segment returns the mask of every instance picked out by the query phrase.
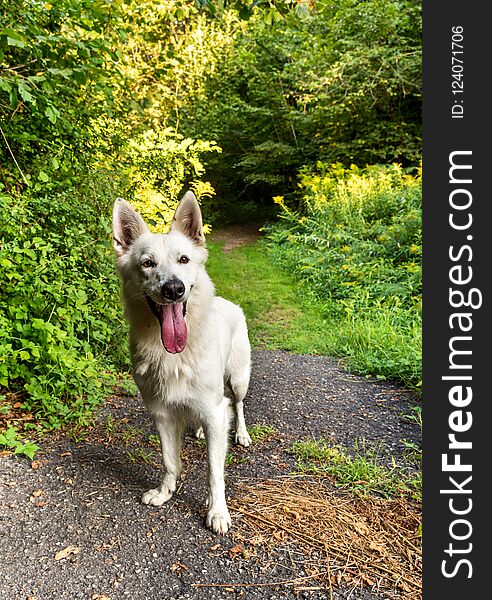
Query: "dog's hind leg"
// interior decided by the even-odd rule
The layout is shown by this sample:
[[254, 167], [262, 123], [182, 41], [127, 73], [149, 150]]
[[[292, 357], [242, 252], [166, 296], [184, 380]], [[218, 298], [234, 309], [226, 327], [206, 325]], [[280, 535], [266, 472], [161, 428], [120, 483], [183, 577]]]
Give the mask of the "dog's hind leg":
[[229, 385], [233, 394], [234, 406], [236, 417], [236, 423], [235, 442], [243, 446], [248, 447], [252, 442], [251, 438], [247, 430], [244, 414], [244, 405], [243, 401], [248, 389], [250, 377], [250, 348], [246, 328], [244, 323], [244, 328], [240, 328], [232, 343], [229, 367], [230, 374]]
[[227, 532], [231, 524], [231, 520], [226, 503], [224, 473], [227, 448], [229, 423], [229, 400], [224, 396], [221, 401], [212, 408], [213, 402], [209, 403], [211, 407], [203, 422], [207, 446], [209, 473], [209, 487], [207, 525], [216, 533], [222, 534]]
[[176, 483], [181, 471], [181, 451], [182, 437], [184, 425], [183, 420], [177, 416], [166, 412], [165, 414], [160, 413], [154, 417], [155, 422], [160, 438], [165, 474], [159, 487], [148, 491], [142, 496], [142, 503], [159, 506], [169, 500], [176, 489]]
[[252, 441], [247, 429], [244, 414], [244, 406], [243, 399], [247, 391], [242, 392], [243, 390], [247, 390], [247, 386], [233, 386], [232, 382], [230, 383], [234, 393], [234, 406], [236, 417], [236, 423], [235, 442], [245, 447], [251, 446]]

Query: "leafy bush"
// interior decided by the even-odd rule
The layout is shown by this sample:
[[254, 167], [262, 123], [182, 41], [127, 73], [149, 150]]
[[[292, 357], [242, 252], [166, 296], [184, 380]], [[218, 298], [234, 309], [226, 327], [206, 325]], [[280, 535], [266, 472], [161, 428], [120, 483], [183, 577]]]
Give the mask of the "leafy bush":
[[[61, 149], [70, 148], [74, 151], [84, 148], [90, 129], [89, 124], [91, 117], [110, 103], [112, 88], [108, 78], [117, 76], [115, 68], [119, 53], [113, 48], [111, 36], [117, 31], [110, 26], [117, 20], [118, 11], [108, 12], [103, 2], [86, 0], [57, 0], [51, 3], [21, 1], [9, 4], [2, 3], [0, 10], [0, 118], [3, 138], [0, 150], [4, 170], [2, 174], [10, 184], [7, 165], [12, 164], [15, 173], [19, 168], [28, 174], [40, 154], [47, 153], [56, 156]], [[92, 102], [83, 102], [84, 97], [90, 97]]]
[[[129, 66], [123, 43], [132, 25], [125, 20], [139, 7], [132, 2], [127, 15], [118, 2], [111, 11], [104, 2], [57, 0], [51, 3], [17, 3], [11, 9], [0, 8], [0, 115], [1, 119], [0, 222], [0, 390], [2, 394], [2, 413], [12, 425], [0, 441], [27, 455], [34, 448], [21, 442], [22, 431], [16, 433], [16, 423], [23, 423], [23, 429], [55, 428], [69, 421], [86, 422], [98, 402], [104, 397], [117, 369], [129, 367], [125, 327], [119, 297], [119, 284], [114, 270], [110, 225], [112, 203], [117, 196], [137, 197], [146, 215], [158, 220], [168, 217], [162, 209], [173, 210], [183, 187], [189, 183], [202, 198], [213, 194], [213, 188], [202, 179], [204, 169], [199, 157], [205, 152], [219, 150], [213, 143], [186, 138], [174, 131], [138, 124], [134, 114], [128, 114], [126, 102], [136, 114], [143, 110], [138, 101], [130, 104], [123, 65]], [[18, 410], [30, 415], [29, 419], [15, 421]]]
[[324, 303], [327, 312], [336, 318], [336, 352], [351, 357], [351, 366], [362, 372], [398, 379], [412, 386], [419, 386], [421, 370], [421, 175], [409, 175], [397, 165], [368, 167], [362, 170], [354, 166], [348, 169], [338, 165], [329, 166], [319, 163], [316, 174], [304, 169], [300, 185], [304, 192], [302, 212], [295, 212], [288, 208], [280, 196], [275, 199], [282, 209], [282, 223], [267, 228], [270, 251], [278, 261], [301, 279], [311, 293]]
[[0, 303], [0, 385], [20, 395], [24, 409], [33, 413], [48, 426], [53, 427], [65, 419], [86, 417], [88, 408], [98, 401], [105, 381], [101, 368], [100, 356], [111, 357], [113, 363], [124, 361], [124, 328], [118, 304], [118, 284], [112, 264], [108, 219], [99, 214], [98, 208], [89, 204], [80, 205], [80, 198], [73, 197], [72, 190], [67, 193], [58, 192], [44, 195], [0, 196], [0, 217], [2, 232], [0, 250], [0, 277], [4, 282]]
[[347, 170], [340, 165], [330, 166], [318, 163], [318, 174], [312, 175], [306, 168], [302, 172], [300, 186], [304, 191], [302, 213], [292, 212], [279, 196], [275, 200], [282, 206], [284, 226], [278, 229], [272, 229], [271, 239], [287, 247], [289, 264], [303, 279], [307, 280], [321, 297], [328, 297], [340, 300], [359, 297], [364, 289], [363, 304], [387, 297], [399, 298], [402, 305], [412, 307], [419, 296], [421, 284], [421, 198], [420, 179], [404, 173], [400, 166], [358, 168], [354, 166]]
[[[112, 203], [117, 194], [115, 187], [132, 182], [137, 187], [153, 178], [155, 170], [164, 175], [170, 188], [161, 187], [154, 181], [153, 193], [165, 198], [170, 217], [180, 197], [171, 198], [170, 193], [182, 189], [191, 170], [194, 176], [193, 187], [204, 194], [213, 192], [208, 184], [198, 178], [204, 172], [198, 153], [214, 147], [208, 143], [173, 139], [168, 144], [154, 145], [149, 153], [136, 156], [128, 152], [124, 174], [114, 175], [114, 186], [107, 184], [111, 171], [97, 171], [97, 162], [103, 159], [96, 153], [93, 166], [77, 166], [79, 174], [71, 174], [71, 188], [52, 181], [39, 181], [33, 189], [17, 195], [0, 194], [0, 279], [5, 282], [0, 300], [0, 386], [21, 396], [24, 409], [32, 413], [47, 426], [55, 427], [68, 420], [84, 420], [106, 391], [105, 385], [110, 379], [104, 375], [110, 369], [128, 367], [126, 333], [119, 297], [119, 285], [114, 269], [110, 222]], [[158, 204], [152, 203], [146, 208], [156, 220], [163, 220]]]
[[[215, 38], [221, 46], [221, 56], [202, 43], [188, 45], [189, 63], [201, 65], [200, 84], [180, 99], [179, 124], [192, 135], [215, 139], [224, 151], [221, 158], [210, 156], [207, 161], [210, 177], [219, 194], [237, 202], [237, 198], [270, 201], [271, 196], [281, 194], [287, 197], [296, 192], [297, 170], [306, 164], [312, 167], [320, 160], [327, 163], [340, 162], [346, 166], [397, 162], [409, 166], [418, 164], [421, 151], [421, 48], [420, 3], [413, 0], [344, 0], [337, 3], [315, 2], [313, 10], [294, 12], [273, 23], [268, 23], [259, 15], [246, 24], [235, 23], [235, 33], [224, 39]], [[203, 39], [213, 26], [200, 24]], [[231, 16], [223, 28], [230, 27]]]
[[[20, 409], [33, 418], [19, 421], [25, 428], [56, 427], [68, 419], [85, 421], [91, 409], [102, 396], [109, 380], [101, 368], [103, 355], [112, 357], [112, 364], [123, 362], [123, 327], [117, 305], [117, 282], [111, 264], [107, 212], [115, 187], [90, 164], [98, 146], [92, 131], [93, 120], [111, 106], [112, 78], [116, 77], [117, 54], [111, 42], [118, 37], [112, 26], [118, 17], [118, 11], [108, 12], [104, 3], [73, 0], [57, 0], [52, 3], [17, 2], [0, 8], [0, 242], [0, 279], [3, 285], [0, 300], [0, 389], [4, 391], [2, 411], [15, 426], [15, 415]], [[28, 455], [34, 447], [22, 443], [11, 426], [1, 440]]]
[[129, 141], [124, 151], [128, 165], [128, 176], [132, 184], [132, 191], [135, 198], [134, 203], [148, 223], [160, 230], [165, 224], [170, 223], [179, 195], [183, 190], [184, 183], [195, 192], [198, 199], [211, 198], [216, 192], [208, 182], [199, 179], [204, 173], [202, 154], [209, 152], [222, 152], [214, 142], [186, 138], [168, 128], [166, 130], [149, 130]]

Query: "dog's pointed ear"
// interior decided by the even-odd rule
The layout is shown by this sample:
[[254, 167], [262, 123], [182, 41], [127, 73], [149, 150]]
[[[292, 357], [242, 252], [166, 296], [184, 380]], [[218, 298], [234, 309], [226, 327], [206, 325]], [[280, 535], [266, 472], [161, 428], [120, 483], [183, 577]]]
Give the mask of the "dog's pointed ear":
[[194, 193], [188, 190], [181, 200], [175, 212], [171, 226], [171, 231], [177, 230], [189, 237], [196, 245], [205, 245], [205, 237], [203, 231], [202, 217], [200, 208]]
[[119, 197], [114, 203], [113, 212], [113, 245], [118, 256], [125, 254], [137, 238], [149, 231], [142, 217], [129, 203]]

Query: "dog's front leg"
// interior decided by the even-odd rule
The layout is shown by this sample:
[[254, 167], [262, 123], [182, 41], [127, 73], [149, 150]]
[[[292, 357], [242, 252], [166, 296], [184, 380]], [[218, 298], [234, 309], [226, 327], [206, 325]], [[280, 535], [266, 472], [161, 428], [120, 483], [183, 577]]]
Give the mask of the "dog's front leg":
[[231, 524], [231, 520], [226, 503], [224, 473], [228, 438], [229, 422], [228, 399], [224, 397], [220, 403], [208, 414], [204, 426], [207, 445], [209, 472], [209, 488], [207, 524], [214, 532], [222, 534], [227, 532]]
[[181, 450], [183, 427], [182, 421], [174, 415], [167, 413], [160, 413], [154, 417], [155, 423], [160, 437], [165, 475], [159, 488], [149, 490], [143, 496], [141, 501], [145, 504], [150, 504], [156, 506], [160, 506], [168, 500], [169, 500], [176, 489], [176, 483], [181, 471]]

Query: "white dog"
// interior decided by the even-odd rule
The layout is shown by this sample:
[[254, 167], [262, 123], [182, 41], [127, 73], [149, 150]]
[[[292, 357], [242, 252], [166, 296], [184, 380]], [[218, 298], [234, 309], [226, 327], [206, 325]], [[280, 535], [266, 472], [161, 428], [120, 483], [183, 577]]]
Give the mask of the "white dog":
[[122, 294], [130, 329], [130, 342], [134, 379], [153, 418], [160, 436], [165, 473], [160, 487], [147, 491], [142, 498], [143, 503], [159, 506], [172, 497], [181, 468], [181, 440], [186, 421], [202, 428], [207, 441], [209, 477], [207, 525], [216, 533], [225, 533], [231, 524], [225, 496], [224, 467], [227, 448], [229, 421], [229, 402], [224, 390], [233, 397], [237, 417], [236, 442], [247, 447], [251, 442], [244, 419], [243, 400], [249, 384], [250, 370], [250, 348], [245, 318], [240, 307], [214, 295], [214, 287], [204, 268], [207, 257], [200, 209], [193, 192], [187, 192], [177, 208], [168, 234], [152, 234], [139, 213], [126, 201], [119, 199], [115, 202], [113, 212], [113, 233], [118, 269], [122, 282]]

